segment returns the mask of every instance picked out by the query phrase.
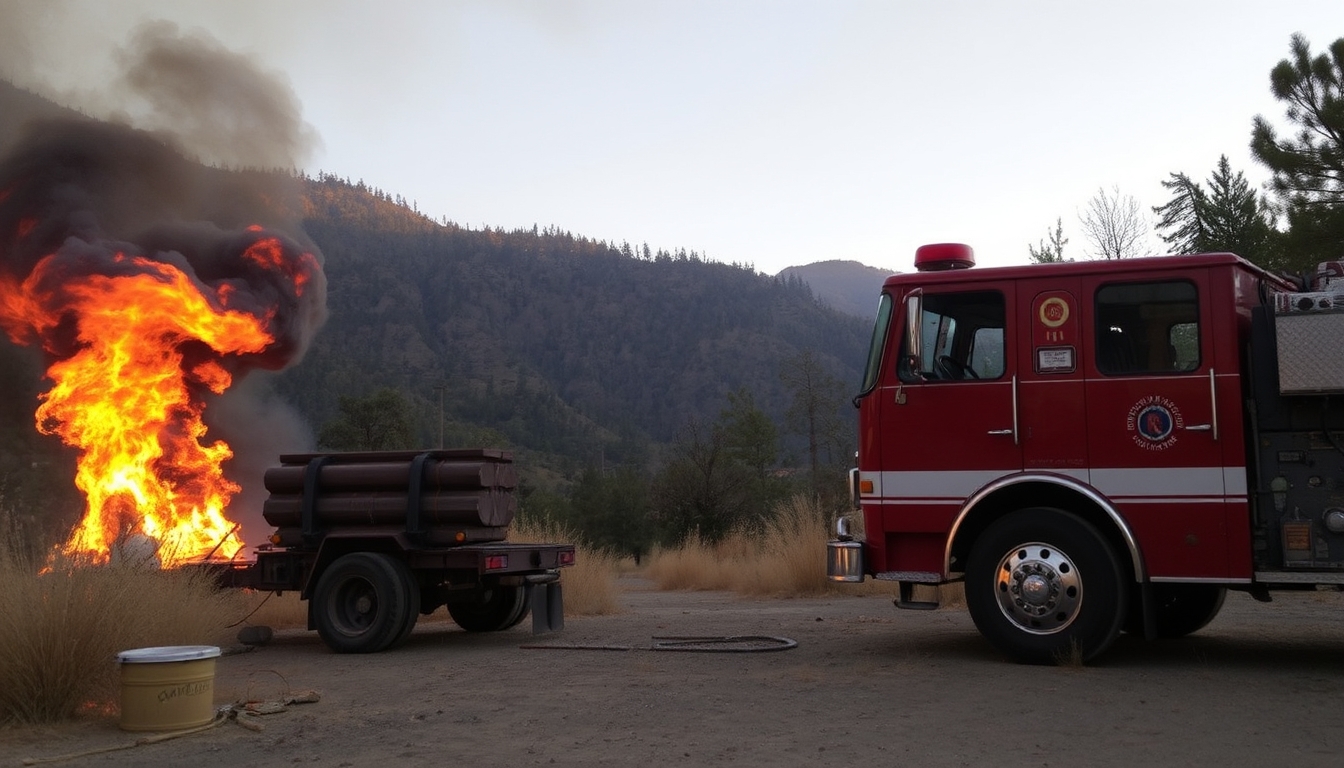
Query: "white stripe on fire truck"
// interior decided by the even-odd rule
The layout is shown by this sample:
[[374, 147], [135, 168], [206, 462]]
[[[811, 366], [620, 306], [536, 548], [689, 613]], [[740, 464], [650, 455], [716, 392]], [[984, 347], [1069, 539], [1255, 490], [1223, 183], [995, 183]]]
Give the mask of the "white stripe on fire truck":
[[[1095, 468], [1091, 470], [1056, 470], [1050, 474], [1064, 475], [1091, 486], [1108, 498], [1129, 503], [1143, 503], [1244, 501], [1246, 497], [1246, 467], [1164, 467], [1160, 468]], [[904, 471], [860, 472], [860, 479], [873, 481], [873, 493], [862, 494], [864, 498], [896, 504], [959, 504], [992, 481], [1016, 473], [996, 470], [952, 470], [948, 471]]]

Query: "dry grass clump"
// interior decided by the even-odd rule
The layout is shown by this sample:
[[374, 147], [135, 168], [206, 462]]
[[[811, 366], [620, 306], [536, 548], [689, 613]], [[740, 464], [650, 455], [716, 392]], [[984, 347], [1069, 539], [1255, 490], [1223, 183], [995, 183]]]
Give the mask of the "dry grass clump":
[[240, 614], [237, 593], [217, 590], [211, 577], [199, 568], [163, 571], [127, 566], [97, 566], [73, 560], [58, 560], [45, 569], [7, 543], [0, 547], [0, 605], [4, 605], [4, 620], [0, 622], [0, 722], [48, 723], [66, 719], [83, 710], [110, 711], [119, 691], [119, 670], [115, 658], [119, 651], [142, 647], [219, 644], [226, 635], [225, 624]]
[[[620, 559], [609, 553], [579, 545], [576, 551], [576, 564], [561, 570], [563, 589], [564, 611], [567, 616], [609, 615], [619, 612], [616, 582], [621, 566]], [[576, 541], [577, 535], [551, 522], [522, 521], [516, 523], [509, 536], [511, 541], [537, 543], [567, 543]]]
[[655, 551], [646, 574], [660, 589], [727, 590], [750, 595], [773, 596], [811, 596], [835, 593], [837, 585], [826, 578], [826, 551], [828, 514], [806, 496], [799, 495], [782, 504], [772, 520], [759, 527], [736, 530], [718, 543], [709, 543], [692, 536], [679, 549]]
[[[900, 590], [896, 583], [869, 579], [860, 584], [832, 582], [826, 576], [826, 546], [831, 530], [829, 513], [801, 494], [789, 500], [777, 509], [775, 518], [762, 527], [738, 529], [718, 543], [709, 543], [692, 536], [678, 549], [660, 549], [652, 555], [646, 574], [658, 588], [666, 590], [721, 590], [756, 596], [798, 597], [821, 596], [831, 594], [897, 596]], [[964, 607], [964, 592], [960, 583], [926, 587], [921, 599], [936, 599], [944, 607]]]

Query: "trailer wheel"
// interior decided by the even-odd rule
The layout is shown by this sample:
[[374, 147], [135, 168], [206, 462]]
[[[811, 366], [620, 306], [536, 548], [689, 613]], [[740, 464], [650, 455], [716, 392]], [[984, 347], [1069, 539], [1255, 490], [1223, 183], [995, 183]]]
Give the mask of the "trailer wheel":
[[[1218, 585], [1170, 583], [1150, 584], [1157, 637], [1163, 639], [1173, 639], [1183, 637], [1202, 629], [1218, 615], [1225, 601], [1226, 588]], [[1144, 630], [1141, 606], [1136, 602], [1126, 626], [1126, 631], [1141, 636]]]
[[517, 625], [528, 615], [530, 608], [527, 598], [527, 589], [522, 586], [510, 587], [496, 586], [479, 592], [476, 600], [460, 602], [449, 602], [446, 607], [452, 619], [463, 629], [470, 632], [502, 631]]
[[345, 555], [334, 561], [321, 576], [313, 596], [316, 627], [323, 641], [332, 649], [341, 653], [371, 653], [383, 650], [403, 638], [413, 624], [419, 607], [418, 585], [403, 562], [385, 554], [358, 552]]
[[1128, 607], [1127, 588], [1117, 557], [1100, 533], [1090, 524], [1075, 515], [1053, 508], [1030, 508], [1011, 513], [992, 524], [976, 541], [969, 555], [965, 585], [966, 602], [976, 627], [996, 648], [1018, 662], [1040, 664], [1091, 661], [1107, 649], [1118, 635]]

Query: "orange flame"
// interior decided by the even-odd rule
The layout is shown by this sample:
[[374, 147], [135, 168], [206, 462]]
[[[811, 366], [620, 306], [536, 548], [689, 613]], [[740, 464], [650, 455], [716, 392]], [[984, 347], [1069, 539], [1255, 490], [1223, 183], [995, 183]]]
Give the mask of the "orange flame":
[[[224, 441], [208, 442], [202, 417], [204, 392], [222, 393], [233, 381], [223, 360], [264, 351], [274, 340], [267, 327], [270, 318], [228, 308], [227, 284], [215, 289], [197, 284], [176, 266], [118, 252], [113, 263], [130, 268], [128, 274], [68, 276], [52, 280], [54, 254], [43, 258], [21, 284], [0, 280], [0, 321], [18, 343], [51, 338], [47, 334], [72, 321], [76, 348], [51, 365], [46, 375], [54, 384], [42, 397], [36, 416], [38, 431], [55, 435], [80, 451], [75, 482], [88, 499], [85, 515], [64, 546], [63, 553], [105, 562], [120, 539], [139, 532], [156, 540], [165, 566], [207, 556], [231, 558], [244, 546], [224, 512], [239, 487], [224, 477], [221, 466], [233, 453]], [[44, 286], [59, 285], [57, 300]]]

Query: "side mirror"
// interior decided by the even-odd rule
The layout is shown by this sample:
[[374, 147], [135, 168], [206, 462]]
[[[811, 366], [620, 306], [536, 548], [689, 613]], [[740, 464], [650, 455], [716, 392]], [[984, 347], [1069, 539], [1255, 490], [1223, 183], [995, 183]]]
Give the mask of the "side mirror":
[[915, 379], [919, 378], [922, 370], [922, 294], [918, 289], [907, 295], [905, 302], [906, 315], [904, 348], [906, 353], [899, 362], [900, 369], [903, 373], [907, 371]]

